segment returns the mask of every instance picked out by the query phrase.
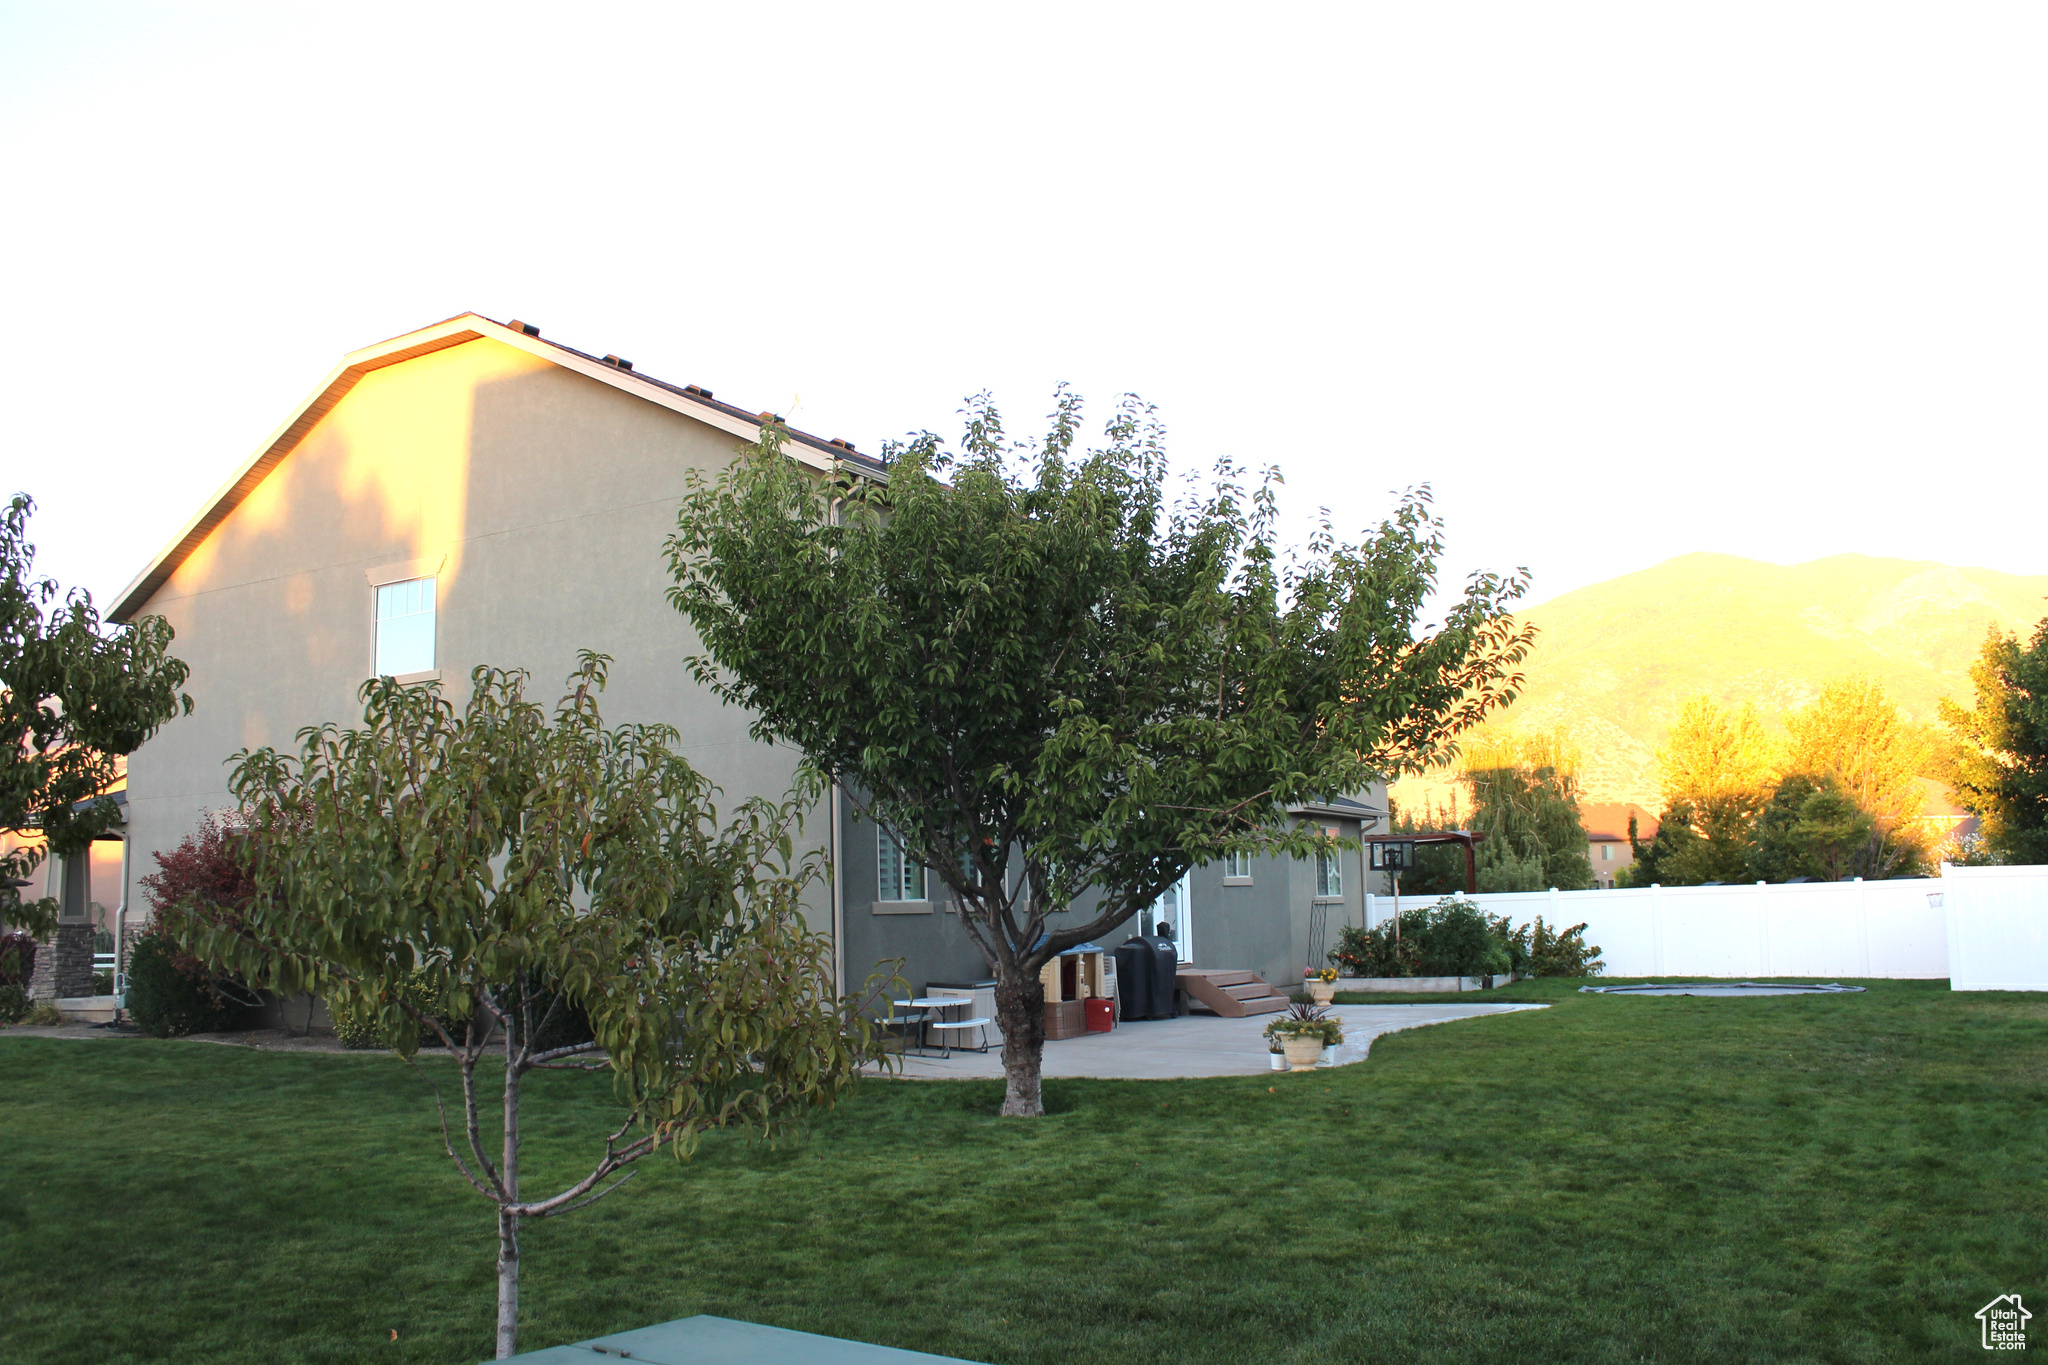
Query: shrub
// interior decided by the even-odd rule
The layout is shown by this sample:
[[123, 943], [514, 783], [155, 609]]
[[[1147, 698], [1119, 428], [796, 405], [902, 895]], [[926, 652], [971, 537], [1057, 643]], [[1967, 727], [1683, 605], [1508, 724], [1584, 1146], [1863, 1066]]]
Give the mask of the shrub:
[[22, 1022], [30, 1026], [45, 1027], [61, 1025], [65, 1022], [61, 1012], [51, 1001], [40, 1001], [32, 1004]]
[[1371, 929], [1347, 927], [1340, 934], [1337, 947], [1328, 958], [1351, 975], [1390, 977], [1437, 976], [1484, 976], [1506, 973], [1514, 968], [1512, 938], [1504, 932], [1504, 921], [1488, 919], [1473, 903], [1458, 896], [1449, 896], [1429, 907], [1404, 912], [1399, 918], [1399, 938], [1392, 919]]
[[[393, 1047], [393, 1038], [377, 1021], [370, 1004], [351, 1002], [345, 994], [338, 992], [326, 1000], [337, 1040], [347, 1049], [363, 1049]], [[564, 1007], [548, 1020], [537, 1041], [537, 1049], [543, 1051], [591, 1039], [589, 1023], [581, 1007]], [[465, 1039], [469, 1021], [453, 1017], [445, 1002], [429, 1002], [426, 972], [416, 972], [409, 980], [404, 991], [411, 1002], [440, 1025], [460, 1045]], [[441, 1037], [425, 1022], [418, 1027], [417, 1042], [421, 1048], [442, 1048]], [[536, 1001], [536, 1009], [544, 1015], [553, 997], [544, 995]]]
[[152, 907], [154, 931], [171, 946], [175, 966], [182, 975], [202, 982], [221, 1012], [221, 1026], [238, 1026], [245, 1021], [247, 1008], [260, 1004], [258, 996], [233, 974], [195, 956], [189, 949], [199, 928], [239, 929], [258, 887], [248, 870], [250, 827], [239, 813], [205, 812], [196, 827], [172, 850], [155, 854], [158, 870], [139, 879]]
[[[1451, 895], [1423, 912], [1420, 930], [1412, 935], [1421, 941], [1422, 953], [1418, 974], [1437, 976], [1487, 976], [1508, 972], [1512, 962], [1507, 946], [1488, 919], [1473, 902]], [[1404, 937], [1410, 933], [1407, 923], [1403, 924]]]
[[30, 1003], [25, 987], [9, 981], [0, 985], [0, 1025], [11, 1025], [22, 1021], [30, 1012]]
[[8, 984], [26, 988], [32, 977], [38, 946], [35, 939], [26, 932], [16, 930], [0, 933], [0, 984]]
[[154, 928], [137, 938], [131, 951], [125, 1007], [138, 1028], [157, 1037], [174, 1037], [197, 1031], [212, 1031], [226, 1026], [230, 1014], [203, 971], [168, 935]]
[[338, 998], [327, 1001], [336, 1039], [344, 1048], [352, 1050], [367, 1050], [387, 1046], [385, 1037], [368, 1008], [353, 1006]]
[[1421, 956], [1420, 946], [1411, 938], [1395, 939], [1389, 923], [1369, 929], [1346, 925], [1340, 932], [1337, 946], [1327, 956], [1346, 975], [1358, 977], [1411, 977], [1416, 975]]
[[1604, 970], [1604, 962], [1600, 960], [1601, 948], [1597, 945], [1586, 945], [1584, 933], [1588, 926], [1583, 922], [1562, 931], [1545, 925], [1539, 915], [1533, 923], [1528, 955], [1530, 974], [1539, 977], [1583, 977], [1595, 975]]

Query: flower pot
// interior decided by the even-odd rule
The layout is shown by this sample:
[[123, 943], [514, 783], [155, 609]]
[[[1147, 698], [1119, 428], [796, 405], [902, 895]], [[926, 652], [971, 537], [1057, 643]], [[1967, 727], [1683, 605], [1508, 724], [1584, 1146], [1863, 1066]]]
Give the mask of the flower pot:
[[1329, 1068], [1336, 1066], [1336, 1045], [1326, 1044], [1323, 1047], [1316, 1065], [1320, 1068]]
[[1284, 1041], [1285, 1056], [1291, 1070], [1297, 1072], [1314, 1070], [1324, 1046], [1320, 1036], [1310, 1034], [1289, 1037]]
[[1319, 1006], [1330, 1006], [1333, 1002], [1336, 986], [1334, 982], [1311, 979], [1306, 983], [1308, 992], [1312, 1000]]
[[1270, 1052], [1271, 1069], [1275, 1071], [1286, 1071], [1290, 1069], [1289, 1064], [1284, 1052]]

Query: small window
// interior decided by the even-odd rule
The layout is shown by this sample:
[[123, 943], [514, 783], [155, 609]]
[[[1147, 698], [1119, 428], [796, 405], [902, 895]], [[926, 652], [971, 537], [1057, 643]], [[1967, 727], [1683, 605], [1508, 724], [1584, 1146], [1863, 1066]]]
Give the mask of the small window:
[[1613, 845], [1604, 843], [1601, 846], [1601, 857], [1602, 861], [1612, 861], [1613, 857]]
[[1317, 853], [1316, 858], [1316, 896], [1320, 898], [1335, 898], [1343, 895], [1340, 865], [1336, 853]]
[[375, 671], [378, 676], [399, 677], [435, 670], [435, 602], [437, 578], [424, 577], [382, 585], [375, 589]]
[[1231, 879], [1251, 879], [1251, 856], [1244, 852], [1231, 852], [1224, 855], [1224, 877]]
[[878, 826], [878, 864], [879, 868], [878, 901], [918, 901], [926, 898], [926, 868], [907, 857], [904, 847], [887, 829]]

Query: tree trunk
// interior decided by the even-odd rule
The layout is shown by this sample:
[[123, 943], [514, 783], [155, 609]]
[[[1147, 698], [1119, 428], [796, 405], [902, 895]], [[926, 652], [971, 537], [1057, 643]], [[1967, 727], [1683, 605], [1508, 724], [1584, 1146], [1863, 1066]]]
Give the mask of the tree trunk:
[[498, 1216], [499, 1232], [498, 1287], [499, 1294], [496, 1340], [496, 1358], [505, 1360], [516, 1353], [519, 1257], [517, 1216], [501, 1205]]
[[996, 992], [997, 1017], [1004, 1037], [1003, 1050], [1006, 1090], [1001, 1115], [1037, 1117], [1044, 1114], [1041, 1086], [1042, 1055], [1044, 1039], [1044, 985], [1034, 971], [1023, 981], [1011, 981], [999, 965]]
[[[502, 1202], [499, 1207], [499, 1253], [498, 1266], [499, 1294], [496, 1341], [497, 1359], [511, 1358], [516, 1352], [519, 1262], [518, 1217]], [[503, 1114], [504, 1140], [500, 1172], [503, 1196], [507, 1203], [516, 1204], [519, 1197], [519, 1069], [514, 1063], [513, 1031], [508, 1019], [506, 1029], [506, 1066]]]

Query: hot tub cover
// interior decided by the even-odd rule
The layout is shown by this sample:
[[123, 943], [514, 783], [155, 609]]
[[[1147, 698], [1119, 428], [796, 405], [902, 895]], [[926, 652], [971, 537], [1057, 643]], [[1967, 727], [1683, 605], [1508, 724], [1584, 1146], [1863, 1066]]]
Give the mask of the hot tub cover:
[[580, 1342], [520, 1354], [512, 1358], [533, 1365], [617, 1365], [626, 1360], [638, 1365], [977, 1365], [963, 1359], [858, 1342], [708, 1315], [697, 1316]]

